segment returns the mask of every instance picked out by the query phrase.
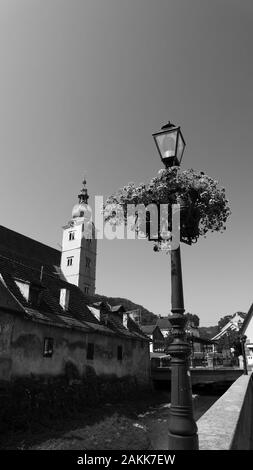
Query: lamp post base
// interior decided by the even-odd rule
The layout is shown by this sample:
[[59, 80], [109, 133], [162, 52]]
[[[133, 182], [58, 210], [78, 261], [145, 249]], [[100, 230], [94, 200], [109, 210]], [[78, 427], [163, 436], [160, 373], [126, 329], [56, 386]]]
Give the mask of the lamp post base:
[[197, 450], [199, 449], [198, 442], [198, 435], [196, 434], [189, 436], [176, 435], [169, 432], [168, 435], [168, 450]]

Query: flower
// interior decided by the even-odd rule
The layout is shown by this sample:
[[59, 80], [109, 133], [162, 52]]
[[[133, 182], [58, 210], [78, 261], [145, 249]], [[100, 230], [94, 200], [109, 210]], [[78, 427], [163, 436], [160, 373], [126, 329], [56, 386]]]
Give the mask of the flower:
[[[171, 205], [179, 202], [181, 205], [181, 229], [180, 233], [181, 241], [189, 244], [195, 243], [200, 236], [205, 236], [208, 231], [224, 231], [226, 222], [231, 213], [228, 201], [225, 196], [225, 188], [218, 188], [218, 181], [211, 178], [202, 171], [198, 172], [192, 169], [186, 170], [182, 170], [178, 167], [171, 167], [171, 168], [159, 170], [158, 175], [151, 180], [149, 184], [141, 184], [136, 187], [134, 183], [130, 183], [107, 199], [104, 210], [107, 220], [113, 217], [112, 212], [118, 204], [121, 206], [120, 216], [119, 218], [122, 223], [122, 216], [127, 222], [127, 206], [130, 204], [142, 204], [146, 207], [150, 204], [168, 204], [171, 210]], [[156, 246], [163, 250], [165, 249], [165, 244], [170, 242], [162, 240], [157, 242]], [[142, 227], [147, 222], [142, 214], [142, 220], [139, 221]], [[169, 225], [171, 222], [171, 211], [169, 209]]]

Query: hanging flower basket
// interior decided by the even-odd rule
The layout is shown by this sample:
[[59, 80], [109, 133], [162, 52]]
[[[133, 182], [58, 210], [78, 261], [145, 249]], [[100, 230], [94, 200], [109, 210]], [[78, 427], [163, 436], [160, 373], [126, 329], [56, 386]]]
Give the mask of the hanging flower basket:
[[[110, 220], [114, 223], [127, 223], [129, 214], [128, 208], [143, 205], [147, 210], [153, 204], [160, 208], [162, 203], [168, 205], [168, 215], [166, 215], [166, 222], [168, 222], [168, 230], [172, 229], [172, 213], [171, 209], [173, 204], [180, 204], [180, 240], [185, 243], [190, 244], [195, 243], [200, 236], [206, 236], [207, 232], [212, 232], [216, 231], [223, 232], [226, 228], [225, 224], [231, 212], [225, 194], [225, 188], [218, 188], [218, 181], [211, 178], [202, 172], [197, 172], [193, 170], [182, 170], [177, 167], [172, 167], [167, 169], [163, 169], [158, 172], [158, 176], [152, 179], [149, 184], [141, 184], [137, 187], [134, 183], [130, 183], [108, 198], [104, 207], [104, 215], [106, 221]], [[138, 228], [144, 232], [147, 221], [146, 212], [138, 218]], [[159, 232], [156, 247], [157, 252], [163, 246], [170, 243], [163, 240]], [[151, 239], [149, 232], [147, 230], [147, 238]], [[164, 221], [159, 217], [161, 223], [159, 230]]]
[[180, 204], [180, 229], [182, 233], [181, 238], [183, 242], [190, 244], [197, 240], [199, 236], [199, 231], [200, 213], [199, 209], [193, 205], [190, 204], [186, 205]]

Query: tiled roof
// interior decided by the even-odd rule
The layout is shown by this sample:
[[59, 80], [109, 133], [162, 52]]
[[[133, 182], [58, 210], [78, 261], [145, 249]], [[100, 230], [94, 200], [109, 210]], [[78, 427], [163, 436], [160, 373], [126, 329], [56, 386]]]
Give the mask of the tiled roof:
[[92, 308], [89, 304], [89, 309], [94, 310], [94, 306], [96, 308], [100, 308], [100, 312], [101, 322], [105, 323], [107, 327], [121, 335], [131, 338], [135, 337], [142, 340], [147, 340], [147, 337], [144, 335], [139, 326], [128, 314], [127, 317], [127, 323], [126, 327], [123, 323], [123, 317], [121, 312], [125, 311], [124, 307], [121, 305], [114, 308], [106, 302], [97, 302], [99, 303], [94, 303]]
[[131, 337], [133, 336], [130, 331], [126, 328], [124, 326], [122, 322], [122, 318], [117, 314], [109, 313], [108, 315], [107, 326], [114, 331], [116, 331], [120, 333], [122, 335], [127, 337]]
[[[0, 251], [0, 273], [7, 287], [27, 313], [28, 318], [30, 314], [31, 319], [38, 320], [59, 326], [63, 326], [83, 328], [88, 328], [81, 322], [99, 323], [88, 309], [81, 291], [77, 286], [70, 284], [53, 274], [53, 266], [43, 265], [43, 275], [41, 280], [41, 268], [40, 263], [20, 257], [10, 258], [6, 256]], [[39, 304], [34, 307], [25, 298], [16, 284], [15, 279], [23, 280], [41, 287], [41, 296]], [[69, 307], [67, 311], [63, 310], [59, 302], [61, 288], [65, 288], [70, 291], [69, 302]]]
[[[36, 322], [64, 328], [71, 328], [86, 331], [112, 335], [123, 336], [127, 338], [133, 338], [141, 340], [147, 340], [135, 322], [128, 317], [128, 328], [125, 328], [122, 322], [122, 315], [120, 312], [122, 306], [118, 306], [114, 309], [108, 304], [97, 304], [95, 308], [105, 307], [109, 313], [106, 325], [99, 321], [87, 304], [87, 298], [78, 287], [63, 280], [59, 273], [59, 267], [45, 263], [41, 264], [41, 260], [29, 259], [21, 255], [0, 247], [0, 280], [16, 300], [19, 312], [29, 319]], [[16, 284], [15, 280], [27, 281], [31, 286], [36, 285], [40, 291], [40, 300], [36, 306], [27, 301]], [[70, 291], [68, 311], [63, 310], [60, 304], [60, 289], [64, 288]]]
[[157, 323], [157, 327], [158, 325], [161, 330], [166, 329], [171, 329], [171, 325], [169, 321], [168, 317], [160, 317], [162, 318], [158, 318]]
[[152, 334], [157, 327], [157, 325], [143, 325], [142, 324], [141, 329], [145, 334]]
[[43, 264], [43, 263], [53, 265], [60, 266], [61, 253], [60, 251], [28, 237], [7, 228], [0, 225], [0, 248], [4, 250], [5, 252], [8, 251], [12, 253], [22, 254], [30, 260], [33, 259], [39, 261]]

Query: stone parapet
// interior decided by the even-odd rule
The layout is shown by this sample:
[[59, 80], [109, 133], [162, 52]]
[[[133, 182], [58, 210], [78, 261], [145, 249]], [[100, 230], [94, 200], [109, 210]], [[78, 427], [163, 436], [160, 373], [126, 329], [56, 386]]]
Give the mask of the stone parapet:
[[253, 449], [253, 380], [252, 375], [243, 375], [236, 380], [233, 384], [197, 422], [198, 427], [199, 443], [200, 450], [246, 450]]

